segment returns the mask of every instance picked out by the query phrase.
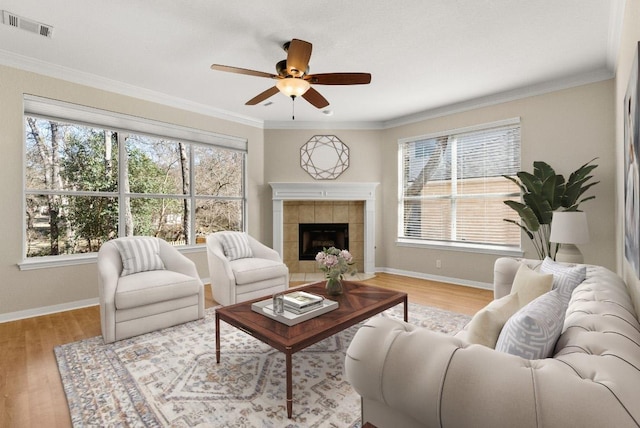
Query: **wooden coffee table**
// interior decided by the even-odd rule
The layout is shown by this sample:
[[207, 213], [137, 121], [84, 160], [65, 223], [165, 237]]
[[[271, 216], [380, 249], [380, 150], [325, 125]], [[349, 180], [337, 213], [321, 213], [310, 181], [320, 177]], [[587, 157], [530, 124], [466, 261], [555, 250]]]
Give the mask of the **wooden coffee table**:
[[324, 288], [325, 282], [323, 281], [295, 289], [322, 295], [339, 303], [339, 308], [293, 326], [288, 326], [251, 310], [251, 304], [269, 297], [262, 298], [219, 308], [215, 311], [216, 361], [220, 363], [220, 320], [238, 328], [285, 354], [286, 362], [286, 401], [288, 418], [292, 417], [293, 402], [292, 391], [292, 354], [350, 327], [400, 303], [404, 303], [404, 320], [408, 321], [408, 299], [406, 293], [344, 280], [344, 293], [339, 296], [327, 296]]

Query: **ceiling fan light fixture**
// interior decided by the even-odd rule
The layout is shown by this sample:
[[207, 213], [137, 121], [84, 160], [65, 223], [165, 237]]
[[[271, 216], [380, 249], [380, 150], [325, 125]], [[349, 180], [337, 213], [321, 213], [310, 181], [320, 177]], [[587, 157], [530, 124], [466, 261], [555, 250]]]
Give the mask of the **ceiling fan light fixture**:
[[289, 97], [295, 97], [303, 95], [310, 87], [310, 83], [302, 78], [287, 77], [277, 81], [276, 86], [282, 93]]

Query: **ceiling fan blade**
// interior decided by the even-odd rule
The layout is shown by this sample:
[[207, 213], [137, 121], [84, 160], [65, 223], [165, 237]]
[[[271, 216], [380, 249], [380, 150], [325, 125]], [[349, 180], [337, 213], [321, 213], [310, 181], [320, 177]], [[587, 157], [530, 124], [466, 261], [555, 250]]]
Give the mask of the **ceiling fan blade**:
[[348, 85], [369, 84], [371, 80], [371, 73], [354, 73], [348, 72], [346, 73], [328, 73], [314, 74], [306, 76], [305, 79], [306, 80], [313, 84], [330, 85]]
[[255, 105], [269, 98], [279, 92], [279, 89], [275, 86], [273, 86], [273, 87], [266, 90], [245, 103], [245, 105]]
[[276, 75], [264, 72], [252, 70], [236, 67], [229, 66], [216, 64], [211, 65], [211, 69], [219, 71], [229, 72], [239, 74], [255, 76], [259, 77], [274, 78], [278, 78], [278, 76]]
[[292, 76], [296, 77], [300, 77], [306, 72], [312, 51], [312, 44], [303, 40], [293, 39], [290, 43], [287, 50], [287, 73]]
[[329, 106], [329, 102], [317, 91], [313, 88], [310, 88], [301, 96], [311, 104], [319, 109]]

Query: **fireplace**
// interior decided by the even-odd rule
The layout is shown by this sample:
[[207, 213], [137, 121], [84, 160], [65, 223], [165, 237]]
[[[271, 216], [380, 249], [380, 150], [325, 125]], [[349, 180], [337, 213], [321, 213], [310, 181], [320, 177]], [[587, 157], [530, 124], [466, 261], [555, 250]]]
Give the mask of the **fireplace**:
[[323, 250], [323, 248], [335, 247], [339, 249], [349, 249], [349, 223], [299, 223], [299, 260], [314, 260], [318, 252]]
[[[375, 273], [375, 199], [377, 183], [363, 182], [321, 182], [283, 183], [269, 183], [272, 188], [273, 214], [273, 248], [278, 252], [292, 272], [315, 272], [317, 265], [314, 260], [298, 260], [299, 252], [298, 223], [314, 223], [349, 222], [349, 250], [354, 257], [360, 272]], [[284, 202], [298, 204], [285, 215]], [[347, 202], [347, 214], [338, 204]], [[329, 209], [328, 202], [334, 204], [333, 209]], [[302, 206], [307, 203], [313, 203], [309, 206]]]

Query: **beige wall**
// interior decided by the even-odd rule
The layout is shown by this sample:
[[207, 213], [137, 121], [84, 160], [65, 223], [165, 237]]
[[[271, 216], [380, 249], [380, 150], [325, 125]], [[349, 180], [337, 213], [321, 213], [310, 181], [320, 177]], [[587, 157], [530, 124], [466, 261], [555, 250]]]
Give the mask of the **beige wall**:
[[[484, 285], [492, 283], [493, 263], [498, 255], [397, 246], [395, 242], [397, 230], [397, 143], [399, 139], [517, 117], [521, 117], [522, 133], [522, 168], [531, 171], [534, 160], [544, 160], [566, 177], [585, 162], [597, 157], [596, 179], [601, 182], [595, 188], [596, 199], [581, 206], [588, 213], [591, 242], [580, 246], [588, 263], [599, 264], [612, 268], [616, 266], [614, 225], [615, 156], [613, 117], [613, 80], [602, 82], [423, 121], [390, 129], [375, 131], [329, 131], [269, 130], [265, 132], [265, 182], [278, 181], [313, 181], [299, 166], [299, 148], [312, 136], [318, 134], [331, 134], [337, 136], [350, 147], [351, 166], [337, 181], [375, 181], [381, 183], [377, 190], [376, 217], [376, 268], [431, 277], [458, 279], [460, 283]], [[537, 257], [535, 252], [525, 238], [526, 257]], [[441, 268], [436, 268], [436, 260], [441, 260]]]
[[[395, 162], [395, 158], [383, 160], [381, 150], [383, 139], [381, 131], [375, 130], [265, 130], [265, 155], [264, 159], [265, 169], [265, 183], [274, 182], [315, 182], [313, 178], [300, 167], [300, 149], [313, 135], [335, 135], [345, 144], [349, 147], [350, 159], [349, 168], [334, 181], [339, 182], [375, 182], [380, 183], [388, 177], [383, 177], [381, 166], [383, 162]], [[379, 248], [381, 242], [378, 238], [382, 236], [382, 206], [390, 201], [385, 200], [381, 191], [381, 186], [378, 186], [376, 194], [376, 244]], [[268, 242], [272, 243], [272, 202], [265, 199], [266, 204], [263, 208], [270, 222], [265, 230]], [[383, 259], [378, 258], [378, 250], [376, 256], [375, 266], [384, 266]]]
[[[595, 174], [600, 183], [595, 188], [596, 199], [582, 206], [588, 215], [591, 232], [591, 243], [580, 246], [587, 262], [615, 269], [620, 262], [621, 234], [620, 203], [621, 174], [615, 167], [622, 162], [622, 138], [620, 120], [613, 113], [624, 93], [633, 50], [640, 31], [626, 22], [617, 79], [578, 87], [422, 121], [385, 130], [265, 130], [222, 120], [0, 66], [0, 112], [4, 126], [0, 129], [2, 196], [2, 234], [5, 244], [0, 249], [0, 315], [97, 298], [97, 286], [95, 264], [20, 272], [16, 265], [22, 257], [22, 156], [23, 146], [22, 101], [24, 93], [56, 99], [245, 138], [249, 140], [248, 189], [249, 199], [248, 232], [268, 244], [272, 244], [272, 207], [270, 182], [309, 182], [314, 181], [300, 166], [300, 147], [314, 135], [337, 135], [350, 149], [350, 167], [335, 181], [348, 182], [379, 182], [376, 195], [376, 268], [456, 279], [463, 283], [491, 283], [494, 255], [402, 247], [395, 245], [397, 217], [397, 140], [437, 131], [448, 130], [520, 116], [522, 121], [522, 168], [531, 170], [534, 159], [547, 161], [560, 173], [566, 175], [588, 160], [598, 156]], [[202, 252], [188, 255], [196, 261], [201, 276], [207, 277], [206, 254]], [[626, 17], [638, 16], [640, 0], [627, 1]], [[525, 239], [526, 256], [535, 257], [535, 253]], [[441, 260], [442, 268], [436, 268], [436, 259]]]
[[615, 132], [617, 169], [616, 196], [616, 245], [618, 265], [634, 297], [636, 311], [640, 313], [640, 282], [626, 261], [624, 254], [624, 170], [624, 126], [623, 105], [632, 65], [640, 37], [640, 0], [627, 0], [620, 47], [617, 65], [617, 72], [615, 82]]
[[[418, 123], [385, 130], [383, 159], [392, 159], [396, 156], [398, 139], [507, 119], [521, 117], [521, 154], [522, 170], [533, 171], [533, 161], [541, 160], [550, 164], [556, 171], [566, 177], [581, 165], [596, 157], [598, 166], [594, 172], [595, 177], [601, 183], [594, 187], [595, 200], [586, 202], [581, 208], [587, 212], [590, 230], [590, 244], [579, 245], [587, 263], [598, 264], [615, 269], [614, 209], [615, 163], [613, 118], [613, 81], [610, 80], [487, 107], [427, 120]], [[434, 249], [420, 249], [394, 246], [398, 210], [394, 204], [386, 204], [383, 211], [384, 225], [383, 247], [378, 249], [383, 253], [384, 266], [434, 275], [461, 279], [465, 282], [491, 283], [493, 276], [493, 263], [498, 256], [494, 255]], [[394, 196], [397, 188], [397, 165], [393, 162], [384, 163], [382, 191], [390, 201]], [[537, 258], [536, 253], [528, 239], [524, 236], [523, 241], [526, 257]], [[436, 262], [439, 258], [442, 268], [436, 269]]]
[[[23, 204], [22, 186], [23, 174], [23, 94], [30, 94], [200, 129], [248, 139], [249, 149], [248, 174], [249, 217], [248, 228], [251, 234], [262, 239], [264, 213], [262, 199], [264, 190], [263, 133], [261, 129], [217, 119], [67, 82], [0, 66], [0, 116], [2, 123], [0, 130], [0, 145], [2, 154], [0, 160], [0, 199], [3, 203], [0, 209], [2, 243], [0, 252], [0, 314], [14, 313], [61, 305], [71, 305], [75, 302], [98, 298], [96, 263], [65, 267], [20, 271], [16, 264], [22, 260], [23, 220], [22, 208]], [[202, 251], [188, 254], [196, 263], [201, 277], [209, 277], [204, 248]]]

